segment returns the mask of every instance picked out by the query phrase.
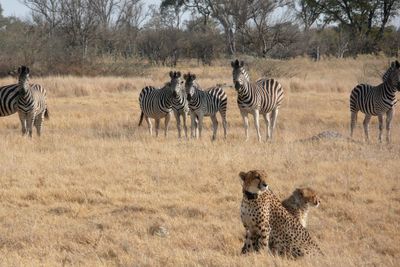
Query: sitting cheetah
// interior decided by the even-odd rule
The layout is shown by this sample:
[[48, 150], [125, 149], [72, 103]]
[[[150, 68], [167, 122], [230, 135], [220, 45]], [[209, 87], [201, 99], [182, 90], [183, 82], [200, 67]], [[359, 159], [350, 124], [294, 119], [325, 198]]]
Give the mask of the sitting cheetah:
[[248, 172], [240, 172], [239, 175], [242, 183], [243, 197], [241, 205], [241, 218], [246, 230], [246, 237], [242, 251], [243, 254], [252, 250], [259, 251], [268, 246], [272, 252], [277, 254], [295, 258], [305, 255], [315, 254], [317, 252], [322, 253], [318, 246], [312, 239], [307, 230], [284, 208], [279, 200], [269, 188], [266, 182], [267, 174], [263, 171], [257, 170], [253, 170]]
[[319, 197], [313, 189], [309, 188], [297, 188], [292, 194], [292, 195], [283, 201], [282, 200], [282, 204], [286, 209], [287, 211], [300, 221], [301, 225], [306, 229], [307, 222], [307, 218], [310, 207], [318, 207], [320, 203]]

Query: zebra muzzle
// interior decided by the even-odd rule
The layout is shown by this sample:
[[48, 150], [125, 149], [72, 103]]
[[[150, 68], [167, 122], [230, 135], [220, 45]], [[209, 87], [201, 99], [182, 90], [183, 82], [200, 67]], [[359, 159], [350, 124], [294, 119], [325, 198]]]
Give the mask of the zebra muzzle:
[[234, 82], [234, 87], [236, 90], [240, 89], [240, 83], [237, 81]]

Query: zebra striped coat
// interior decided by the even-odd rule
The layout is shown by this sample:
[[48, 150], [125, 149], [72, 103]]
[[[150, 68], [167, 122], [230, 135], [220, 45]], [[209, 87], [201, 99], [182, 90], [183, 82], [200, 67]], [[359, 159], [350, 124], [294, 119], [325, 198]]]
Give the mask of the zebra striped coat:
[[152, 135], [152, 124], [150, 118], [155, 119], [156, 131], [156, 136], [158, 136], [159, 125], [162, 118], [165, 118], [165, 136], [167, 136], [168, 130], [168, 125], [170, 118], [173, 106], [173, 102], [180, 103], [182, 94], [182, 87], [181, 72], [172, 72], [171, 70], [170, 75], [171, 81], [166, 84], [163, 88], [157, 89], [152, 86], [148, 86], [143, 88], [139, 96], [139, 102], [141, 110], [141, 114], [139, 124], [140, 127], [144, 117], [148, 125], [150, 135]]
[[11, 84], [13, 85], [9, 85], [0, 87], [0, 117], [7, 116], [11, 115], [17, 112], [17, 105], [19, 93], [20, 89], [19, 84]]
[[395, 96], [396, 92], [400, 90], [400, 63], [395, 60], [383, 76], [383, 82], [377, 86], [373, 86], [368, 84], [359, 84], [351, 91], [350, 98], [350, 110], [351, 114], [350, 135], [352, 138], [357, 118], [358, 110], [365, 114], [364, 124], [363, 122], [365, 137], [366, 141], [369, 141], [369, 122], [372, 116], [378, 116], [379, 124], [379, 141], [382, 141], [383, 123], [383, 115], [386, 115], [387, 142], [390, 142], [390, 133], [391, 123], [394, 112], [394, 107], [397, 101]]
[[[201, 138], [201, 133], [203, 122], [203, 116], [210, 116], [213, 124], [213, 141], [216, 137], [218, 122], [216, 116], [217, 112], [221, 112], [220, 113], [222, 120], [224, 131], [224, 137], [226, 138], [227, 123], [226, 119], [227, 103], [227, 97], [225, 92], [222, 87], [216, 86], [203, 91], [195, 81], [197, 75], [188, 73], [184, 75], [185, 83], [185, 88], [191, 114], [191, 120], [192, 122], [191, 127], [192, 137], [197, 137], [197, 130], [199, 130], [199, 135]], [[198, 122], [195, 120], [198, 119]]]
[[243, 117], [246, 139], [248, 139], [248, 113], [252, 113], [254, 117], [255, 125], [259, 141], [261, 141], [261, 137], [259, 129], [259, 114], [263, 115], [268, 129], [267, 134], [267, 139], [272, 138], [273, 131], [277, 118], [279, 108], [282, 104], [284, 93], [281, 84], [277, 81], [273, 79], [268, 79], [262, 78], [253, 83], [251, 82], [248, 74], [244, 67], [244, 62], [237, 60], [231, 63], [233, 70], [232, 74], [233, 78], [234, 87], [238, 94], [237, 102], [242, 116]]
[[46, 100], [46, 96], [47, 92], [42, 86], [38, 85], [31, 85], [28, 83], [29, 75], [29, 68], [22, 65], [19, 69], [19, 85], [20, 89], [17, 104], [17, 108], [21, 123], [22, 129], [22, 134], [24, 135], [27, 133], [31, 138], [32, 134], [32, 124], [36, 127], [38, 136], [42, 135], [41, 134], [42, 123], [44, 118], [48, 118], [48, 113]]

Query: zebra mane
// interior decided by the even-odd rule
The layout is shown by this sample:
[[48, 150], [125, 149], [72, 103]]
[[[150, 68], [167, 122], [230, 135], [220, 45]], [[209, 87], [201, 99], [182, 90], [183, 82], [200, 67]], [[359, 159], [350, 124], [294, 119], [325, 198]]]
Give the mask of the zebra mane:
[[392, 62], [390, 66], [387, 70], [383, 75], [382, 78], [383, 82], [386, 82], [389, 78], [392, 72], [399, 68], [399, 63], [397, 60], [394, 62]]
[[387, 80], [394, 69], [394, 67], [392, 64], [386, 71], [383, 75], [382, 78], [383, 82], [387, 81]]

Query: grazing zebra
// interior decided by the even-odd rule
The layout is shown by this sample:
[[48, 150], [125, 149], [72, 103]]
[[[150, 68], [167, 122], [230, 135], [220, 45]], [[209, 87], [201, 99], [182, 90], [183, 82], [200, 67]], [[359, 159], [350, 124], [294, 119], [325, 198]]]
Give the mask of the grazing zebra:
[[283, 100], [283, 91], [280, 83], [273, 79], [268, 79], [262, 78], [253, 83], [251, 82], [248, 74], [244, 68], [244, 62], [236, 60], [236, 61], [230, 63], [233, 69], [233, 79], [234, 87], [238, 94], [237, 102], [243, 119], [246, 138], [248, 141], [248, 113], [252, 113], [254, 118], [255, 127], [257, 132], [258, 140], [261, 141], [261, 136], [259, 128], [259, 114], [263, 115], [266, 124], [267, 132], [266, 139], [272, 138], [273, 132], [277, 118], [279, 108]]
[[172, 98], [172, 110], [173, 110], [177, 125], [178, 133], [178, 137], [181, 138], [181, 122], [180, 117], [182, 116], [184, 131], [186, 139], [187, 137], [187, 130], [186, 119], [189, 112], [189, 106], [183, 86], [179, 93], [175, 94], [177, 96]]
[[[213, 127], [213, 134], [212, 139], [215, 140], [218, 126], [218, 121], [216, 115], [218, 111], [221, 115], [224, 131], [224, 136], [226, 139], [227, 129], [226, 113], [227, 107], [227, 98], [226, 94], [222, 88], [218, 86], [209, 88], [207, 91], [203, 91], [198, 85], [195, 81], [197, 75], [188, 73], [184, 75], [185, 83], [185, 89], [187, 94], [187, 98], [189, 102], [189, 106], [191, 113], [191, 133], [192, 137], [197, 137], [197, 128], [199, 132], [199, 136], [201, 139], [201, 134], [204, 116], [210, 116], [212, 121]], [[198, 122], [195, 120], [198, 119]]]
[[182, 86], [183, 82], [181, 78], [181, 73], [171, 71], [169, 74], [171, 79], [163, 88], [157, 89], [152, 86], [147, 86], [143, 88], [139, 96], [139, 102], [141, 110], [141, 114], [139, 122], [140, 127], [144, 117], [148, 125], [150, 135], [152, 135], [152, 124], [149, 118], [154, 118], [155, 120], [156, 136], [158, 136], [159, 126], [161, 118], [165, 118], [165, 126], [164, 133], [166, 137], [168, 133], [168, 126], [172, 110], [172, 106], [173, 102], [178, 103], [182, 95]]
[[386, 114], [386, 126], [387, 134], [386, 139], [389, 144], [390, 142], [390, 136], [391, 124], [394, 113], [394, 107], [397, 101], [395, 96], [396, 91], [400, 91], [400, 64], [396, 59], [383, 76], [383, 82], [377, 86], [373, 86], [366, 84], [359, 84], [351, 91], [350, 98], [350, 110], [351, 114], [350, 133], [350, 137], [352, 138], [357, 119], [358, 110], [365, 114], [363, 124], [365, 136], [365, 140], [369, 142], [369, 123], [372, 116], [378, 116], [379, 126], [379, 142], [382, 142], [383, 124], [383, 115]]
[[18, 81], [20, 89], [17, 104], [17, 108], [22, 128], [22, 133], [24, 136], [27, 132], [30, 137], [32, 137], [32, 127], [33, 123], [36, 128], [38, 136], [42, 135], [41, 134], [41, 130], [43, 119], [49, 117], [48, 114], [46, 99], [46, 90], [39, 85], [31, 85], [28, 83], [29, 77], [29, 68], [25, 66], [21, 66], [18, 70], [19, 75], [19, 79]]

